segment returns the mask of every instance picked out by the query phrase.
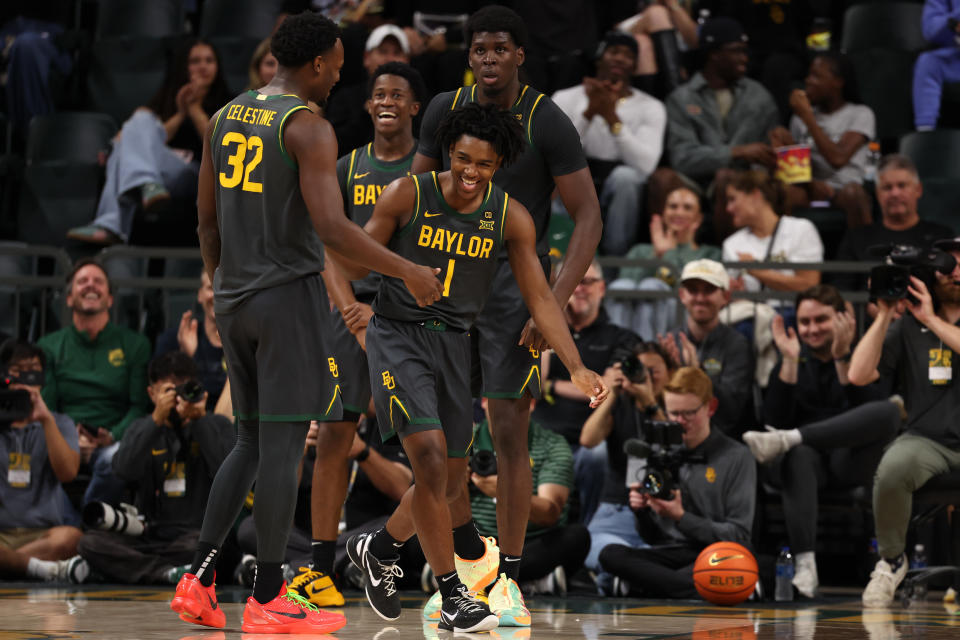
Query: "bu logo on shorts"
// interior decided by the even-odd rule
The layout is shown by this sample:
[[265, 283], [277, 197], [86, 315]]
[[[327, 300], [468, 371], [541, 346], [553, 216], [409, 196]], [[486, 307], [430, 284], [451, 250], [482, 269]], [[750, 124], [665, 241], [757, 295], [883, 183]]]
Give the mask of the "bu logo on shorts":
[[389, 390], [395, 389], [395, 379], [393, 378], [388, 370], [382, 372], [383, 387], [384, 386]]
[[336, 378], [338, 377], [338, 367], [334, 357], [328, 357], [328, 363], [329, 369], [333, 377]]

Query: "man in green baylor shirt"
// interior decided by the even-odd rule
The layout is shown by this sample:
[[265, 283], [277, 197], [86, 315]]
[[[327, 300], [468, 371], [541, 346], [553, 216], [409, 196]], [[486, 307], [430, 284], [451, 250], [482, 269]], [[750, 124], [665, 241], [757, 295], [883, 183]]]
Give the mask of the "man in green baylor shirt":
[[336, 144], [332, 127], [305, 106], [309, 100], [324, 104], [344, 62], [339, 30], [328, 18], [308, 11], [286, 18], [270, 40], [279, 67], [272, 81], [258, 91], [244, 92], [212, 117], [206, 132], [198, 186], [198, 233], [204, 266], [214, 285], [214, 307], [224, 349], [238, 427], [236, 445], [219, 468], [210, 493], [193, 565], [177, 586], [171, 607], [184, 621], [221, 628], [226, 624], [224, 613], [216, 603], [214, 576], [217, 554], [255, 480], [258, 498], [253, 508], [258, 544], [255, 592], [246, 602], [241, 629], [248, 633], [326, 633], [344, 626], [344, 616], [324, 613], [284, 586], [281, 565], [295, 507], [298, 467], [310, 421], [342, 411], [323, 351], [320, 333], [329, 327], [329, 307], [322, 277], [324, 243], [375, 270], [403, 280], [417, 304], [427, 305], [441, 298], [437, 270], [417, 265], [385, 249], [344, 216], [335, 174]]
[[[326, 358], [332, 373], [336, 373], [343, 405], [343, 417], [320, 423], [311, 489], [312, 567], [305, 567], [290, 587], [317, 606], [342, 606], [345, 600], [332, 580], [341, 510], [347, 493], [350, 461], [348, 457], [357, 429], [359, 416], [365, 412], [370, 400], [370, 386], [366, 354], [364, 350], [366, 327], [372, 314], [371, 305], [379, 284], [379, 275], [373, 274], [351, 285], [328, 261], [323, 274], [325, 284], [342, 315], [333, 313], [333, 327], [326, 337]], [[370, 218], [378, 196], [387, 185], [397, 178], [408, 176], [417, 141], [413, 136], [413, 119], [419, 112], [426, 89], [418, 71], [401, 62], [389, 62], [378, 67], [369, 80], [366, 106], [375, 131], [374, 141], [342, 156], [337, 163], [337, 176], [348, 217], [362, 227]]]
[[[398, 619], [401, 609], [396, 586], [398, 548], [416, 533], [436, 577], [441, 595], [440, 628], [470, 632], [488, 629], [504, 622], [529, 622], [529, 612], [510, 597], [498, 599], [496, 585], [487, 604], [468, 591], [455, 568], [449, 501], [458, 500], [465, 487], [466, 457], [472, 438], [469, 330], [495, 283], [501, 250], [504, 246], [523, 298], [562, 361], [572, 370], [572, 380], [585, 395], [602, 399], [607, 393], [601, 378], [583, 366], [560, 309], [544, 277], [535, 248], [535, 228], [525, 208], [490, 181], [496, 169], [515, 159], [522, 149], [522, 129], [512, 114], [494, 105], [469, 104], [448, 113], [437, 130], [438, 141], [452, 158], [450, 171], [425, 173], [393, 182], [384, 191], [366, 228], [372, 237], [403, 256], [440, 267], [444, 297], [428, 309], [418, 307], [395, 278], [383, 277], [374, 305], [374, 316], [368, 328], [367, 345], [371, 383], [383, 438], [398, 434], [414, 472], [414, 483], [384, 527], [373, 534], [361, 534], [348, 539], [346, 547], [352, 562], [366, 572], [366, 596], [381, 618]], [[338, 264], [354, 277], [364, 273], [337, 259]], [[516, 584], [502, 577], [503, 591], [517, 591]]]
[[[547, 230], [551, 195], [556, 189], [575, 223], [566, 256], [553, 288], [558, 304], [565, 305], [587, 270], [603, 231], [599, 205], [579, 136], [570, 120], [548, 97], [519, 82], [518, 71], [525, 55], [526, 29], [518, 14], [503, 6], [490, 5], [472, 14], [465, 27], [469, 63], [478, 84], [436, 96], [431, 102], [424, 116], [419, 149], [412, 168], [414, 174], [449, 166], [447, 151], [435, 138], [437, 124], [444, 113], [465, 103], [495, 104], [512, 112], [524, 130], [524, 150], [516, 162], [496, 173], [495, 182], [527, 208], [534, 221], [538, 251], [545, 274], [548, 268]], [[499, 570], [516, 582], [528, 519], [532, 487], [527, 434], [530, 410], [527, 394], [539, 397], [539, 352], [547, 346], [529, 317], [507, 263], [500, 264], [493, 292], [472, 329], [474, 375], [482, 374], [482, 394], [489, 399], [490, 426], [496, 443], [499, 471], [497, 504], [500, 553]], [[465, 496], [453, 510], [457, 556], [464, 560], [479, 558], [485, 548], [470, 519], [470, 504]]]

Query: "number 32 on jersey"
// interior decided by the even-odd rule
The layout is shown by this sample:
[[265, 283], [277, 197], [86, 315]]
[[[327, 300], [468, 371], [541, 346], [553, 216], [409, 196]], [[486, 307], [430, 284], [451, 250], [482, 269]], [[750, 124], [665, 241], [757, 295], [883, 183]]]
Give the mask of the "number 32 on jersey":
[[[226, 158], [232, 170], [231, 172], [219, 172], [219, 184], [225, 188], [235, 188], [242, 183], [242, 190], [257, 193], [262, 193], [262, 183], [251, 180], [251, 173], [261, 163], [263, 152], [263, 140], [257, 136], [247, 137], [238, 132], [232, 131], [224, 135], [221, 142], [222, 146], [229, 146], [236, 143], [237, 147], [234, 153]], [[248, 151], [253, 152], [253, 158], [245, 164], [248, 155]]]

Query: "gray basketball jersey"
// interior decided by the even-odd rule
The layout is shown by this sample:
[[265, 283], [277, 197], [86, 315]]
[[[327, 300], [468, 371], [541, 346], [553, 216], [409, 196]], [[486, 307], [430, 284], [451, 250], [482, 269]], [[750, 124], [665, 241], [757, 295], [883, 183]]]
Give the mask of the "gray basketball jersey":
[[474, 212], [461, 213], [449, 206], [443, 197], [436, 171], [412, 176], [417, 190], [417, 200], [413, 215], [404, 227], [395, 232], [388, 245], [391, 250], [415, 263], [440, 268], [443, 291], [441, 300], [427, 307], [420, 308], [401, 280], [384, 276], [373, 307], [377, 314], [395, 320], [411, 322], [426, 322], [437, 329], [446, 326], [466, 331], [486, 301], [498, 267], [498, 258], [502, 245], [509, 195], [490, 182], [484, 199]]
[[[215, 308], [217, 313], [230, 312], [253, 293], [323, 271], [323, 246], [313, 227], [300, 190], [298, 166], [285, 150], [283, 137], [284, 127], [293, 113], [309, 109], [299, 97], [292, 95], [265, 95], [249, 91], [240, 95], [220, 111], [211, 140], [211, 154], [214, 171], [218, 224], [221, 240], [220, 264], [214, 276]], [[309, 112], [304, 117], [318, 117]]]

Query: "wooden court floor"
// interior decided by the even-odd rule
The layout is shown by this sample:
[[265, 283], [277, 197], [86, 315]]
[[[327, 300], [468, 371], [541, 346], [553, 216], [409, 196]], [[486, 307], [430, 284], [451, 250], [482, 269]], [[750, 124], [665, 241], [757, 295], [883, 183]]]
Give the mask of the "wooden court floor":
[[[919, 638], [932, 640], [960, 638], [960, 607], [942, 603], [938, 594], [930, 594], [928, 601], [886, 610], [863, 611], [856, 592], [802, 603], [747, 603], [734, 607], [717, 607], [694, 601], [677, 602], [590, 598], [581, 596], [562, 598], [531, 598], [528, 602], [535, 622], [530, 630], [501, 628], [487, 634], [459, 634], [455, 636], [495, 640], [566, 639], [607, 640], [689, 638], [697, 640], [752, 640], [756, 639], [839, 640], [852, 639], [889, 640]], [[250, 593], [239, 586], [219, 589], [229, 627], [221, 632], [183, 623], [167, 608], [174, 589], [97, 586], [45, 588], [23, 583], [0, 583], [0, 640], [28, 639], [71, 640], [169, 639], [174, 640], [255, 640], [291, 637], [242, 634], [239, 630], [243, 599]], [[348, 593], [344, 612], [349, 623], [335, 634], [309, 637], [326, 639], [401, 640], [445, 640], [455, 635], [422, 622], [419, 609], [427, 598], [419, 593], [404, 594], [404, 613], [397, 622], [385, 623], [373, 613], [360, 593]]]

